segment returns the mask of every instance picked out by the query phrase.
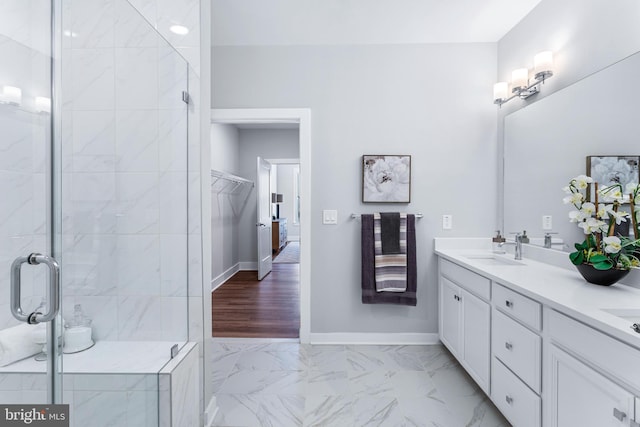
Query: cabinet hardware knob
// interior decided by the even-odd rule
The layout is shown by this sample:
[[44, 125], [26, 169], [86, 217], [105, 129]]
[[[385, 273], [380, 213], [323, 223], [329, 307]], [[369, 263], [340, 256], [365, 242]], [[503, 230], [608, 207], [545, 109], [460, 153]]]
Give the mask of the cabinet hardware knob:
[[622, 421], [626, 418], [627, 414], [623, 412], [616, 408], [614, 408], [613, 411], [613, 416], [620, 421]]
[[506, 306], [510, 308], [513, 307], [513, 302], [509, 300], [506, 300], [505, 303]]
[[505, 348], [509, 350], [512, 350], [513, 346], [510, 342], [505, 342]]
[[511, 396], [507, 395], [506, 394], [505, 399], [508, 404], [512, 404], [513, 400], [513, 398]]

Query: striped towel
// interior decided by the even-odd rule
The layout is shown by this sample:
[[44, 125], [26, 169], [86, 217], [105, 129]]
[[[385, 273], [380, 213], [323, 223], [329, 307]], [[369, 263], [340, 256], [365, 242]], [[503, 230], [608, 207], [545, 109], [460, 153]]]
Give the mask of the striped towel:
[[384, 254], [382, 249], [381, 228], [381, 217], [379, 213], [375, 213], [374, 218], [375, 281], [377, 292], [405, 292], [407, 288], [407, 243], [406, 239], [407, 231], [407, 217], [406, 213], [400, 213], [400, 253]]

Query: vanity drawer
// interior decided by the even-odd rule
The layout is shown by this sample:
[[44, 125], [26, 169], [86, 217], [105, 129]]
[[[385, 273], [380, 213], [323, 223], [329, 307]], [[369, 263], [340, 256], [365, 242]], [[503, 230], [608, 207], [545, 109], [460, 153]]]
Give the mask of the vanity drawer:
[[492, 346], [493, 354], [498, 358], [519, 377], [536, 392], [540, 394], [541, 388], [541, 337], [531, 331], [499, 311], [494, 309], [492, 323]]
[[523, 383], [498, 360], [494, 357], [492, 360], [491, 393], [492, 400], [505, 417], [509, 420], [512, 425], [519, 427], [541, 427], [541, 399]]
[[490, 300], [491, 284], [489, 279], [444, 259], [440, 258], [440, 273], [449, 279], [470, 292], [486, 300]]
[[554, 310], [550, 309], [545, 312], [545, 320], [550, 337], [555, 344], [568, 350], [590, 364], [597, 367], [599, 371], [619, 380], [636, 389], [640, 389], [640, 369], [636, 368], [640, 365], [640, 350], [622, 342]]
[[542, 308], [541, 304], [531, 299], [509, 289], [499, 284], [494, 282], [492, 287], [493, 301], [496, 307], [530, 327], [538, 331], [542, 330]]

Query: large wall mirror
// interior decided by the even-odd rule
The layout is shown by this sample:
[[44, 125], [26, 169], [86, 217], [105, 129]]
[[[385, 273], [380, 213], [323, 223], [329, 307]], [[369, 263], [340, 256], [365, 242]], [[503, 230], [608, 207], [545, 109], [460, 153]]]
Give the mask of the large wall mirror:
[[[553, 230], [565, 245], [554, 245], [555, 249], [573, 250], [573, 243], [585, 239], [582, 230], [567, 220], [571, 206], [563, 204], [563, 189], [574, 176], [586, 173], [587, 156], [619, 156], [640, 155], [640, 86], [635, 83], [640, 67], [640, 53], [636, 53], [545, 98], [505, 117], [504, 124], [504, 230], [508, 232], [526, 230], [533, 244], [542, 244], [545, 233]], [[552, 230], [543, 230], [543, 215], [552, 217]]]

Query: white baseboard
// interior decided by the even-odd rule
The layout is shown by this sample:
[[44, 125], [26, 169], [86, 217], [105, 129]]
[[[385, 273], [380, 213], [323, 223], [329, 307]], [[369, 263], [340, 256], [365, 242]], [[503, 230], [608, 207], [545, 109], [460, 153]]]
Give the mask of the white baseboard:
[[310, 344], [357, 344], [380, 345], [431, 345], [440, 343], [437, 333], [310, 333]]
[[256, 262], [239, 262], [239, 270], [243, 271], [247, 271], [258, 270], [258, 263]]
[[239, 263], [237, 263], [216, 277], [211, 281], [211, 291], [215, 290], [224, 283], [231, 277], [241, 269]]
[[216, 416], [218, 412], [217, 400], [213, 395], [208, 405], [204, 415], [204, 427], [212, 427]]
[[296, 236], [288, 235], [287, 237], [287, 241], [300, 241], [300, 236]]

